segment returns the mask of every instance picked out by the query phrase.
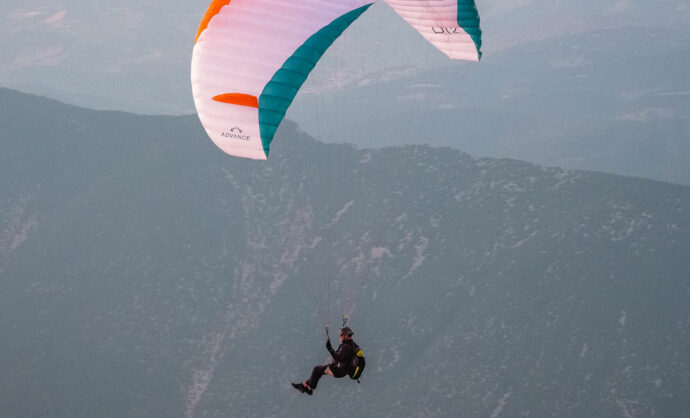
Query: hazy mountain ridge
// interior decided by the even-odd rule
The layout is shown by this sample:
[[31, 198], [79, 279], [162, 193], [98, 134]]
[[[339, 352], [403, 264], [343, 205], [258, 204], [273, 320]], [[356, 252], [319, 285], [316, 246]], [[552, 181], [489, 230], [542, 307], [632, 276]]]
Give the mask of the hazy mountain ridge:
[[474, 155], [516, 158], [546, 165], [603, 171], [690, 184], [687, 157], [690, 153], [689, 86], [683, 70], [690, 65], [685, 52], [688, 38], [673, 30], [655, 32], [641, 40], [636, 40], [639, 29], [619, 28], [592, 31], [577, 38], [567, 37], [546, 40], [516, 47], [499, 55], [486, 57], [478, 66], [448, 66], [400, 76], [394, 79], [364, 80], [361, 86], [332, 93], [329, 98], [297, 100], [290, 116], [298, 121], [302, 129], [326, 141], [348, 141], [364, 146], [421, 143], [454, 147]]
[[[10, 0], [0, 5], [0, 31], [4, 57], [0, 65], [0, 82], [3, 86], [52, 97], [92, 108], [120, 109], [142, 113], [190, 113], [193, 109], [189, 84], [189, 65], [194, 34], [209, 3], [199, 1], [161, 7], [158, 2], [119, 0], [94, 8], [92, 4], [80, 0], [58, 3], [41, 0], [22, 1]], [[690, 9], [680, 0], [667, 0], [652, 5], [642, 1], [596, 1], [572, 3], [545, 1], [525, 1], [488, 0], [478, 2], [484, 33], [485, 58], [517, 46], [567, 36], [570, 44], [577, 44], [580, 35], [611, 28], [634, 28], [639, 32], [633, 39], [637, 43], [666, 30], [679, 31], [686, 40], [689, 35], [686, 24]], [[443, 56], [428, 45], [385, 4], [378, 2], [336, 43], [312, 76], [319, 91], [336, 88], [337, 83], [348, 85], [362, 75], [377, 78], [387, 73], [444, 66], [447, 62]]]
[[[690, 7], [680, 0], [656, 2], [607, 0], [580, 2], [486, 0], [478, 2], [483, 28], [483, 60], [479, 65], [449, 61], [380, 1], [337, 40], [311, 74], [287, 114], [308, 134], [326, 142], [353, 142], [362, 148], [419, 143], [452, 147], [477, 156], [519, 159], [545, 165], [610, 172], [690, 185], [690, 119], [690, 85], [687, 78]], [[189, 67], [193, 38], [208, 2], [194, 2], [161, 8], [158, 3], [120, 0], [96, 8], [79, 0], [60, 3], [12, 0], [0, 6], [0, 30], [3, 58], [0, 62], [0, 85], [92, 108], [126, 110], [145, 114], [194, 112], [189, 80]]]
[[[396, 416], [414, 414], [426, 416], [575, 416], [681, 416], [688, 385], [688, 271], [690, 188], [652, 181], [542, 167], [511, 160], [477, 159], [448, 148], [412, 146], [367, 150], [315, 142], [286, 121], [281, 128], [267, 164], [227, 157], [213, 146], [194, 117], [145, 117], [114, 112], [88, 111], [1, 89], [0, 144], [0, 219], [1, 333], [14, 337], [0, 340], [3, 410], [15, 415], [48, 416]], [[326, 379], [313, 398], [293, 393], [287, 382], [306, 377], [312, 365], [325, 359], [322, 324], [328, 313], [334, 327], [341, 309], [351, 309], [357, 340], [365, 349], [370, 364], [362, 384]]]

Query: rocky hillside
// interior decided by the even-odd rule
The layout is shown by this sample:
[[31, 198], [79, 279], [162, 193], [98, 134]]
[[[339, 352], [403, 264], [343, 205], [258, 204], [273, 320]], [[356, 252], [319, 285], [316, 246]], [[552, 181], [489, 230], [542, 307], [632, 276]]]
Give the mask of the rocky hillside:
[[[684, 416], [689, 383], [690, 263], [690, 187], [596, 173], [547, 168], [512, 160], [478, 159], [449, 148], [411, 146], [370, 150], [316, 142], [287, 122], [280, 128], [268, 163], [231, 158], [214, 148], [195, 117], [147, 117], [121, 113], [91, 111], [0, 89], [0, 336], [0, 408], [6, 416], [60, 417], [389, 416]], [[363, 347], [369, 364], [361, 383], [326, 378], [312, 398], [295, 392], [288, 383], [306, 378], [312, 366], [325, 360], [323, 322], [337, 326], [342, 312], [350, 313], [356, 341]]]

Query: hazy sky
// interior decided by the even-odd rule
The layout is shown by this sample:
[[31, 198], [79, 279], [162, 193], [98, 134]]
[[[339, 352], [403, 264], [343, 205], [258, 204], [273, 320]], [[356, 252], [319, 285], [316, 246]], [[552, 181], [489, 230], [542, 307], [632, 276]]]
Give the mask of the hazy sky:
[[[95, 7], [92, 2], [81, 0], [4, 0], [0, 6], [0, 85], [51, 96], [89, 107], [119, 109], [150, 113], [186, 113], [193, 110], [189, 93], [189, 59], [197, 26], [208, 4], [207, 0], [167, 2], [163, 6], [157, 1], [112, 0]], [[547, 0], [479, 0], [477, 4], [482, 20], [484, 59], [517, 45], [553, 37], [593, 30], [603, 26], [646, 25], [661, 25], [683, 29], [690, 13], [685, 1], [671, 0], [655, 3], [621, 0], [568, 2]], [[340, 83], [360, 77], [364, 73], [380, 69], [391, 73], [403, 68], [424, 68], [448, 64], [443, 55], [423, 44], [423, 40], [385, 4], [377, 4], [348, 30], [312, 74], [312, 85]]]
[[[604, 170], [688, 182], [682, 161], [667, 165], [667, 157], [686, 147], [690, 112], [687, 50], [690, 43], [690, 7], [685, 0], [595, 0], [573, 1], [539, 0], [477, 0], [483, 34], [481, 63], [450, 61], [383, 3], [374, 5], [339, 38], [311, 73], [286, 116], [297, 121], [302, 129], [322, 140], [357, 141], [344, 126], [391, 127], [360, 146], [379, 146], [417, 142], [451, 146], [473, 154], [524, 159], [542, 164]], [[95, 6], [87, 0], [6, 0], [0, 3], [0, 86], [50, 97], [79, 106], [153, 114], [189, 114], [195, 111], [191, 96], [190, 64], [194, 35], [209, 1], [174, 2], [114, 0]], [[419, 117], [429, 121], [460, 107], [470, 110], [454, 113], [431, 127], [415, 122]], [[650, 134], [669, 142], [649, 149]], [[659, 174], [670, 165], [675, 173]], [[662, 153], [648, 161], [650, 152]]]

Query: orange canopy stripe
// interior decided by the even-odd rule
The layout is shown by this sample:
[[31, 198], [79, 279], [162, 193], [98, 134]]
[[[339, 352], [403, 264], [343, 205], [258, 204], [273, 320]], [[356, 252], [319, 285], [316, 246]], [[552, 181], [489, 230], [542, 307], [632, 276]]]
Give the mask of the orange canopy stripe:
[[207, 27], [210, 21], [214, 16], [218, 14], [223, 7], [230, 4], [231, 0], [213, 0], [209, 6], [199, 26], [195, 40], [195, 44], [197, 42], [200, 35]]
[[245, 106], [258, 108], [258, 98], [255, 96], [246, 94], [238, 93], [227, 93], [215, 96], [212, 99], [215, 101], [224, 103], [240, 105]]

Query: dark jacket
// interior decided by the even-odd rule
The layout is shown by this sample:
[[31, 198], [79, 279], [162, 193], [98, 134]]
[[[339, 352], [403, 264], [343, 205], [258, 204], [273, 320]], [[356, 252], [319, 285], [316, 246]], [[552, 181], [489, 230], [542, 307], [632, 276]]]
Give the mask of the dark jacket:
[[329, 351], [333, 359], [331, 370], [335, 372], [333, 369], [333, 367], [343, 371], [344, 373], [348, 373], [351, 366], [356, 353], [355, 349], [356, 345], [354, 341], [351, 339], [342, 342], [339, 346], [337, 350], [333, 350], [330, 346]]

